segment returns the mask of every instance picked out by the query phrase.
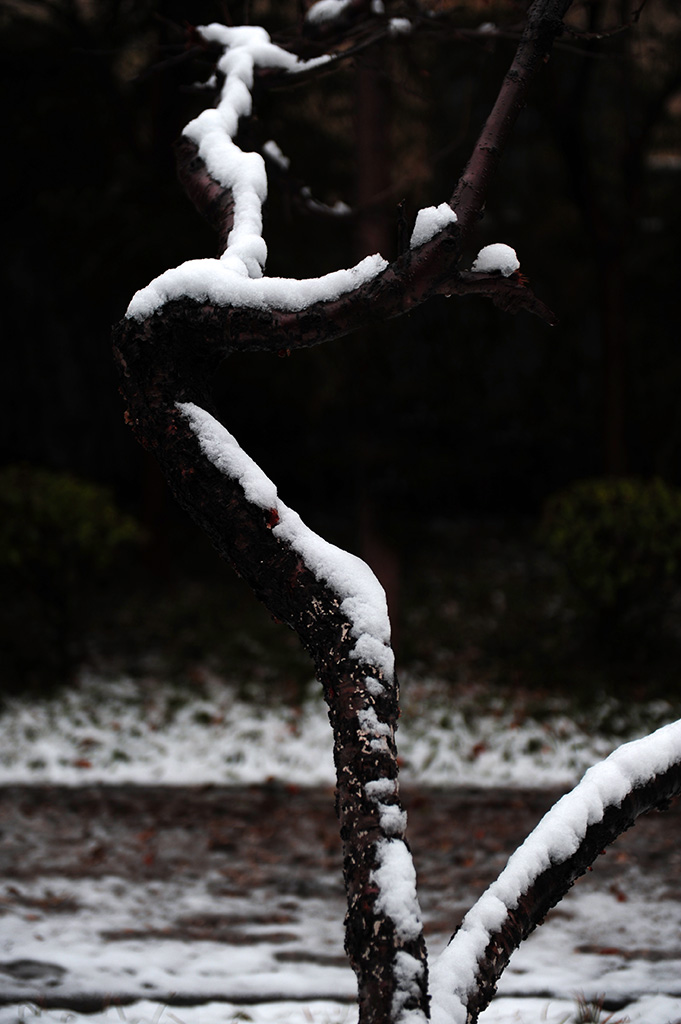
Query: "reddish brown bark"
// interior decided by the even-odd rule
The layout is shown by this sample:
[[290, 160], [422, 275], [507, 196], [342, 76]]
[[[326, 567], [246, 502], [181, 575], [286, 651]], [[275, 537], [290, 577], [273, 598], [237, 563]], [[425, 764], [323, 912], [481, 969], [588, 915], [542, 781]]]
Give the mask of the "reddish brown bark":
[[549, 59], [554, 40], [563, 30], [563, 19], [573, 0], [547, 0], [547, 2], [533, 3], [529, 9], [525, 29], [511, 66], [500, 89], [497, 99], [449, 204], [456, 210], [463, 235], [467, 237], [481, 214], [491, 179], [495, 172], [520, 112], [523, 107], [530, 87], [543, 63]]
[[216, 231], [218, 236], [218, 251], [223, 252], [227, 245], [228, 237], [233, 225], [234, 201], [231, 192], [212, 179], [198, 153], [196, 145], [183, 135], [176, 144], [175, 151], [178, 176], [186, 194], [198, 211]]

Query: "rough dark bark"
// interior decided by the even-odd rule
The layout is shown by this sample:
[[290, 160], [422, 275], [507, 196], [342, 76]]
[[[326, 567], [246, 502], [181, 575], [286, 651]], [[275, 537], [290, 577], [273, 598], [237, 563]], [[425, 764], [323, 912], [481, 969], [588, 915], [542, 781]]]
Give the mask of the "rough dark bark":
[[[395, 808], [398, 825], [388, 825], [377, 801], [367, 797], [366, 782], [398, 779], [394, 731], [399, 713], [397, 683], [387, 678], [384, 669], [353, 654], [352, 623], [342, 609], [338, 593], [315, 574], [293, 547], [274, 532], [278, 513], [247, 500], [240, 482], [223, 473], [207, 458], [177, 403], [192, 403], [210, 411], [209, 382], [216, 365], [231, 353], [248, 350], [289, 351], [335, 339], [358, 327], [402, 314], [436, 295], [483, 295], [508, 312], [525, 309], [553, 323], [552, 313], [531, 293], [523, 277], [459, 272], [462, 238], [482, 209], [488, 182], [533, 78], [559, 30], [569, 0], [535, 0], [514, 66], [505, 80], [497, 104], [456, 193], [462, 219], [419, 248], [407, 251], [375, 278], [333, 301], [321, 302], [293, 314], [280, 309], [259, 310], [180, 299], [168, 302], [146, 319], [125, 318], [114, 330], [114, 349], [130, 424], [141, 444], [158, 459], [174, 495], [273, 615], [294, 629], [313, 660], [329, 709], [337, 774], [337, 807], [340, 821], [348, 904], [346, 948], [358, 979], [361, 1024], [386, 1024], [412, 1008], [428, 1014], [426, 955], [422, 932], [404, 937], [385, 908], [378, 905], [375, 873], [381, 843], [405, 838], [397, 788], [380, 802]], [[233, 198], [211, 178], [194, 144], [184, 137], [177, 147], [178, 171], [185, 191], [225, 244], [232, 225]], [[394, 955], [401, 950], [421, 968], [410, 994], [396, 997], [400, 983]]]
[[[388, 1020], [395, 990], [391, 967], [396, 948], [403, 948], [425, 964], [423, 937], [412, 943], [396, 943], [391, 920], [373, 910], [376, 888], [372, 880], [377, 842], [388, 837], [380, 824], [378, 805], [366, 797], [364, 783], [378, 778], [397, 779], [394, 733], [398, 715], [397, 684], [391, 685], [379, 668], [352, 658], [351, 624], [341, 610], [338, 595], [313, 574], [294, 550], [274, 535], [272, 514], [245, 500], [242, 485], [219, 472], [206, 458], [176, 403], [189, 400], [210, 408], [205, 391], [206, 382], [190, 372], [206, 362], [204, 335], [191, 339], [185, 330], [175, 331], [172, 316], [166, 308], [152, 337], [134, 338], [137, 332], [129, 321], [116, 331], [116, 345], [129, 409], [128, 418], [142, 444], [157, 457], [175, 497], [210, 538], [220, 554], [231, 562], [272, 614], [295, 630], [312, 658], [327, 701], [334, 738], [334, 754], [338, 778], [337, 805], [343, 843], [344, 873], [348, 896], [347, 952], [360, 978], [364, 1020]], [[391, 734], [380, 749], [372, 749], [371, 740], [381, 738], [360, 724], [359, 713], [373, 707], [379, 722], [388, 726]], [[367, 693], [368, 678], [384, 684], [379, 695]], [[397, 791], [382, 803], [400, 804]], [[403, 838], [398, 831], [388, 838]]]

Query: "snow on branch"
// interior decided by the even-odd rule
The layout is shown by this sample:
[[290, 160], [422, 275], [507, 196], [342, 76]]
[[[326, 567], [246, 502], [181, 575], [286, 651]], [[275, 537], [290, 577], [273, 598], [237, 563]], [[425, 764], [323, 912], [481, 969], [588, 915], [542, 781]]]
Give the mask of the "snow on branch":
[[290, 172], [291, 161], [282, 151], [274, 140], [267, 140], [262, 147], [262, 152], [268, 166], [274, 170], [281, 183], [289, 194], [292, 202], [296, 207], [308, 213], [330, 218], [347, 218], [353, 215], [352, 209], [345, 203], [337, 200], [333, 205], [329, 205], [315, 198], [310, 187], [299, 181], [294, 180]]
[[[263, 234], [262, 207], [267, 195], [266, 163], [260, 153], [242, 151], [235, 141], [240, 119], [251, 115], [255, 70], [277, 70], [296, 75], [329, 62], [328, 54], [305, 61], [272, 42], [265, 29], [250, 26], [233, 28], [212, 24], [196, 30], [206, 43], [223, 48], [217, 63], [217, 77], [223, 81], [217, 105], [202, 112], [186, 126], [177, 148], [178, 172], [187, 193], [202, 214], [216, 227], [220, 240], [220, 258], [194, 259], [165, 272], [135, 294], [125, 316], [141, 323], [175, 300], [188, 303], [188, 315], [194, 316], [196, 304], [222, 310], [227, 318], [233, 308], [269, 311], [280, 333], [287, 316], [323, 303], [352, 307], [359, 301], [363, 317], [370, 301], [376, 316], [388, 317], [400, 314], [436, 294], [487, 294], [504, 309], [524, 308], [553, 323], [553, 316], [534, 296], [523, 279], [514, 278], [510, 287], [501, 288], [495, 274], [486, 281], [457, 272], [460, 247], [455, 201], [419, 211], [408, 252], [392, 265], [376, 253], [350, 268], [308, 280], [264, 277], [268, 249]], [[338, 308], [329, 311], [338, 328], [320, 341], [350, 330], [358, 321], [351, 314], [344, 323]], [[270, 139], [267, 153], [280, 155], [275, 142]], [[466, 206], [466, 216], [471, 217], [470, 204]]]
[[308, 25], [319, 25], [323, 23], [335, 22], [342, 17], [344, 13], [352, 7], [353, 0], [317, 0], [308, 10], [305, 16], [305, 20]]
[[[258, 309], [273, 308], [293, 313], [319, 302], [332, 302], [345, 293], [356, 290], [387, 267], [387, 261], [377, 255], [361, 261], [357, 266], [305, 281], [278, 278], [262, 280], [268, 251], [262, 232], [262, 207], [267, 195], [267, 177], [262, 154], [242, 151], [234, 142], [240, 119], [251, 114], [255, 68], [302, 70], [327, 62], [327, 55], [302, 62], [296, 56], [273, 43], [265, 29], [251, 26], [234, 28], [213, 24], [196, 30], [206, 42], [224, 48], [216, 67], [223, 80], [217, 107], [207, 109], [186, 126], [178, 152], [185, 156], [180, 163], [181, 178], [191, 197], [213, 221], [225, 219], [216, 225], [225, 245], [219, 259], [194, 259], [164, 273], [134, 295], [125, 316], [139, 321], [148, 318], [168, 302], [180, 298], [202, 303]], [[187, 141], [195, 147], [187, 150]]]
[[304, 20], [304, 28], [307, 34], [316, 37], [341, 32], [345, 33], [354, 21], [362, 21], [368, 16], [370, 17], [384, 13], [383, 4], [378, 4], [373, 0], [317, 0], [307, 10]]
[[328, 61], [328, 55], [303, 62], [294, 55], [273, 43], [265, 30], [257, 26], [228, 27], [214, 23], [196, 30], [205, 43], [222, 47], [223, 52], [217, 63], [217, 72], [223, 80], [217, 106], [205, 110], [184, 128], [183, 137], [194, 143], [199, 156], [211, 179], [231, 194], [233, 203], [232, 222], [225, 248], [220, 258], [223, 269], [241, 277], [261, 278], [266, 261], [267, 247], [262, 235], [262, 206], [267, 194], [267, 179], [263, 157], [256, 152], [244, 152], [234, 142], [240, 119], [252, 114], [252, 93], [256, 68], [304, 70]]
[[538, 924], [610, 842], [631, 826], [641, 813], [666, 804], [681, 792], [681, 721], [677, 721], [642, 739], [625, 744], [599, 764], [589, 769], [577, 787], [557, 802], [509, 860], [503, 872], [474, 905], [431, 970], [432, 1024], [472, 1024], [493, 996], [497, 982], [515, 948]]
[[515, 250], [503, 243], [493, 243], [480, 250], [471, 268], [474, 273], [492, 273], [499, 272], [505, 277], [509, 277], [519, 269], [520, 265]]
[[[133, 297], [124, 320], [114, 329], [114, 348], [128, 409], [126, 416], [142, 444], [158, 458], [176, 499], [208, 534], [221, 555], [230, 560], [272, 614], [295, 630], [312, 658], [327, 701], [332, 728], [347, 897], [346, 949], [357, 974], [361, 1024], [424, 1020], [428, 1009], [426, 953], [411, 856], [405, 840], [406, 815], [400, 804], [395, 733], [399, 712], [385, 596], [368, 566], [317, 537], [279, 498], [274, 485], [210, 413], [209, 378], [219, 359], [237, 350], [287, 351], [340, 337], [357, 327], [403, 313], [436, 295], [482, 295], [508, 311], [526, 309], [552, 322], [552, 315], [535, 297], [507, 258], [460, 272], [463, 232], [461, 213], [455, 200], [419, 212], [409, 248], [391, 265], [379, 254], [371, 254], [355, 266], [309, 280], [267, 278], [262, 209], [267, 193], [266, 167], [261, 153], [245, 152], [235, 142], [240, 120], [252, 114], [255, 72], [302, 76], [330, 62], [328, 54], [305, 61], [276, 45], [262, 28], [211, 25], [197, 30], [205, 42], [221, 49], [216, 75], [221, 84], [218, 102], [188, 125], [177, 148], [178, 170], [188, 196], [219, 232], [219, 258], [189, 261], [164, 273]], [[534, 0], [524, 41], [523, 90], [505, 81], [505, 106], [515, 116], [522, 105], [527, 85], [561, 23], [554, 13], [562, 0]], [[334, 27], [348, 17], [382, 14], [375, 0], [326, 5]], [[483, 207], [488, 167], [473, 193], [464, 192], [461, 210], [466, 231]], [[508, 132], [488, 121], [486, 145], [502, 148]], [[457, 981], [455, 1010], [465, 989]], [[282, 156], [269, 144], [269, 158]], [[487, 925], [502, 926], [500, 914]]]
[[332, 302], [372, 281], [389, 265], [380, 255], [367, 257], [352, 268], [335, 271], [318, 278], [301, 279], [281, 278], [251, 278], [226, 267], [223, 260], [200, 259], [189, 261], [176, 268], [168, 270], [135, 294], [127, 310], [127, 317], [139, 320], [146, 319], [171, 300], [184, 299], [225, 307], [229, 306], [257, 310], [275, 310], [286, 313], [296, 313], [321, 302]]
[[[263, 510], [272, 539], [300, 558], [300, 563], [332, 594], [342, 621], [349, 624], [349, 643], [344, 629], [343, 648], [335, 647], [329, 652], [333, 661], [345, 658], [356, 663], [350, 673], [337, 667], [329, 689], [332, 721], [336, 735], [340, 824], [346, 833], [345, 850], [350, 901], [349, 931], [356, 936], [357, 949], [348, 943], [356, 969], [366, 973], [366, 964], [371, 963], [371, 980], [364, 985], [366, 1005], [376, 1014], [385, 1002], [393, 1008], [395, 1021], [408, 1015], [424, 1024], [423, 1004], [428, 983], [422, 921], [416, 891], [416, 875], [405, 839], [406, 815], [399, 802], [394, 725], [397, 714], [397, 695], [385, 592], [371, 570], [361, 559], [329, 543], [305, 526], [299, 516], [279, 499], [275, 485], [229, 433], [211, 414], [193, 403], [176, 403], [177, 410], [187, 423], [204, 456], [218, 472], [237, 484], [249, 505]], [[376, 945], [391, 955], [376, 955]], [[356, 825], [359, 814], [363, 828]], [[338, 691], [347, 690], [343, 699]]]
[[[385, 592], [369, 566], [359, 558], [328, 542], [305, 525], [298, 514], [279, 499], [275, 485], [222, 424], [206, 411], [191, 403], [178, 403], [177, 408], [187, 420], [204, 454], [220, 472], [240, 483], [247, 501], [267, 511], [271, 518], [273, 536], [283, 541], [299, 554], [316, 578], [328, 584], [339, 597], [341, 612], [347, 617], [355, 643], [349, 656], [378, 667], [385, 681], [392, 684], [394, 671], [394, 656], [390, 643], [390, 629]], [[375, 728], [377, 736], [381, 735], [378, 721]]]
[[457, 216], [453, 209], [445, 202], [436, 207], [430, 207], [422, 209], [418, 212], [410, 241], [410, 248], [417, 248], [434, 238], [438, 233], [449, 225], [457, 223]]

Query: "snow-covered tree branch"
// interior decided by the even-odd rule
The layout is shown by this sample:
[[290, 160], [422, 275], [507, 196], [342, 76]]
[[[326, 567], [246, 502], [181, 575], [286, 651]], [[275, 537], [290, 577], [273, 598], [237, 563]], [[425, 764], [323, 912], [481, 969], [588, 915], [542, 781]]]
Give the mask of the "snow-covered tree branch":
[[[192, 260], [162, 274], [135, 295], [113, 338], [129, 422], [139, 440], [159, 460], [173, 493], [274, 616], [294, 629], [312, 658], [327, 701], [334, 738], [337, 793], [348, 903], [346, 948], [358, 978], [361, 1022], [396, 1021], [430, 1015], [426, 955], [411, 854], [405, 840], [406, 816], [400, 802], [395, 732], [400, 706], [384, 592], [368, 566], [314, 534], [278, 496], [276, 488], [216, 417], [210, 395], [210, 376], [218, 363], [233, 352], [262, 350], [285, 353], [340, 337], [356, 328], [405, 313], [434, 296], [483, 295], [507, 312], [528, 311], [551, 323], [554, 317], [528, 287], [512, 248], [502, 243], [484, 247], [468, 271], [460, 268], [465, 246], [482, 212], [489, 184], [530, 86], [548, 56], [571, 0], [534, 0], [510, 71], [451, 201], [419, 211], [407, 250], [393, 263], [374, 253], [350, 268], [306, 280], [266, 277], [267, 248], [263, 235], [262, 209], [268, 186], [264, 157], [236, 145], [238, 126], [252, 115], [256, 77], [310, 75], [329, 64], [328, 54], [305, 60], [276, 44], [262, 28], [210, 25], [196, 31], [205, 45], [219, 51], [216, 73], [219, 101], [188, 124], [176, 149], [179, 177], [189, 198], [218, 233], [220, 257]], [[678, 773], [670, 763], [638, 778], [631, 769], [628, 788], [597, 788], [597, 797], [575, 797], [575, 812], [557, 811], [560, 828], [546, 824], [490, 897], [485, 897], [438, 963], [432, 997], [438, 1020], [473, 1020], [488, 1001], [510, 952], [607, 841], [629, 825], [632, 815], [677, 790]], [[383, 14], [383, 5], [349, 0], [320, 0], [307, 15], [307, 31], [320, 40]], [[565, 844], [560, 837], [567, 821], [572, 839]], [[586, 806], [587, 820], [583, 830], [576, 819]], [[565, 855], [556, 858], [556, 835]]]
[[471, 909], [441, 955], [433, 964], [431, 976], [432, 1018], [436, 1024], [474, 1022], [489, 1003], [512, 953], [570, 888], [616, 838], [633, 825], [639, 815], [656, 808], [663, 808], [681, 792], [681, 722], [675, 722], [640, 740], [623, 745], [601, 763], [588, 770], [581, 782], [554, 806], [509, 860], [505, 869]]

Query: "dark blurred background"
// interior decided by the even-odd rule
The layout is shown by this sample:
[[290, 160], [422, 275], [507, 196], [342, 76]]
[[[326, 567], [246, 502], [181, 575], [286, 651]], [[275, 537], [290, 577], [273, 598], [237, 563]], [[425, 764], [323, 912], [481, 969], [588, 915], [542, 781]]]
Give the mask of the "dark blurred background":
[[[368, 558], [387, 587], [402, 662], [417, 672], [436, 672], [459, 683], [477, 680], [532, 686], [678, 688], [679, 569], [674, 528], [681, 447], [679, 309], [681, 202], [681, 14], [673, 0], [649, 0], [636, 26], [613, 34], [631, 15], [626, 5], [597, 0], [575, 5], [570, 24], [533, 91], [491, 191], [474, 247], [501, 240], [514, 247], [535, 292], [561, 319], [553, 329], [523, 313], [513, 318], [476, 299], [435, 301], [399, 321], [282, 360], [260, 355], [232, 359], [215, 382], [224, 421], [313, 529]], [[212, 70], [205, 55], [191, 55], [190, 22], [261, 23], [275, 35], [299, 30], [302, 4], [270, 0], [235, 2], [16, 0], [0, 6], [4, 104], [2, 334], [4, 348], [2, 462], [1, 500], [5, 526], [0, 542], [4, 690], [51, 686], [82, 669], [188, 677], [208, 669], [239, 679], [265, 679], [294, 690], [310, 672], [293, 636], [275, 625], [174, 506], [163, 481], [125, 426], [110, 349], [110, 331], [138, 287], [185, 259], [215, 254], [215, 239], [180, 191], [171, 144], [208, 98], [192, 86]], [[256, 116], [243, 135], [246, 146], [274, 139], [292, 163], [288, 177], [272, 171], [265, 229], [271, 275], [317, 276], [376, 251], [395, 257], [402, 219], [449, 198], [514, 52], [524, 6], [482, 1], [460, 5], [386, 3], [390, 15], [435, 14], [424, 28], [369, 49], [342, 70], [296, 88], [256, 95]], [[547, 535], [546, 502], [585, 477], [605, 483], [585, 512], [577, 498]], [[571, 566], [561, 524], [566, 516], [577, 531], [567, 545], [593, 544], [598, 588]], [[342, 199], [355, 211], [348, 217], [316, 216], [299, 201], [301, 184], [327, 205]], [[613, 570], [613, 555], [639, 567], [633, 596]], [[640, 515], [648, 516], [648, 548], [638, 548]], [[625, 520], [641, 491], [646, 512]], [[87, 496], [71, 479], [108, 490]], [[635, 498], [607, 487], [626, 480]], [[659, 499], [645, 490], [650, 480], [662, 481]], [[651, 574], [649, 551], [664, 547]]]

